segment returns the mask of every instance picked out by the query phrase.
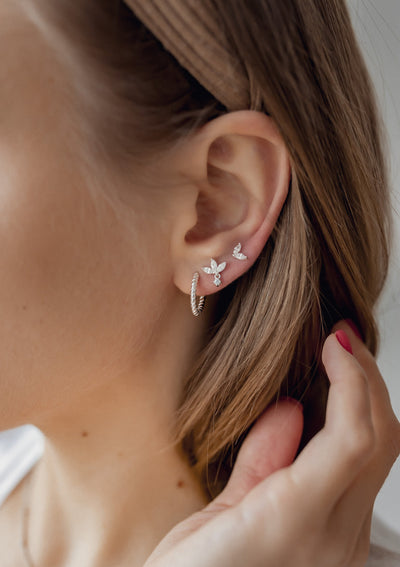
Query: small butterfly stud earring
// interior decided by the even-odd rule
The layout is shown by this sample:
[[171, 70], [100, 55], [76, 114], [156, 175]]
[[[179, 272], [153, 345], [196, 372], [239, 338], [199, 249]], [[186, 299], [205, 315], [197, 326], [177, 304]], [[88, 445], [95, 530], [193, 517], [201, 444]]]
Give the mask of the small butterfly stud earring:
[[232, 256], [239, 260], [243, 260], [247, 259], [247, 256], [245, 254], [241, 253], [241, 243], [238, 243], [235, 247], [233, 251]]
[[224, 270], [226, 266], [226, 262], [222, 262], [221, 264], [217, 264], [217, 263], [212, 257], [211, 262], [211, 266], [209, 267], [202, 267], [202, 270], [208, 274], [214, 274], [214, 279], [213, 283], [218, 287], [221, 283], [221, 278], [220, 273]]

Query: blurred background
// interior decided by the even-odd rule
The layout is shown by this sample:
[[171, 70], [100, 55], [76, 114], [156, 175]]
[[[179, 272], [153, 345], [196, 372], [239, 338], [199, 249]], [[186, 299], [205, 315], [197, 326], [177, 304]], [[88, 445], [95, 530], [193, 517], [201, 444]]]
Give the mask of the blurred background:
[[[378, 362], [390, 391], [395, 412], [400, 416], [400, 0], [347, 0], [354, 27], [375, 85], [382, 113], [387, 129], [390, 152], [389, 156], [393, 207], [395, 219], [395, 233], [393, 254], [388, 282], [378, 308], [378, 318], [380, 325], [382, 340]], [[20, 456], [23, 455], [27, 465], [40, 455], [42, 448], [42, 442], [39, 432], [30, 425], [16, 430], [0, 433], [0, 461], [2, 465], [0, 473], [0, 506], [3, 491], [5, 495], [12, 486], [7, 486], [7, 470], [15, 470], [15, 462], [20, 463], [21, 472], [14, 477], [13, 483], [17, 482], [24, 475], [26, 467]], [[376, 518], [374, 527], [377, 541], [400, 550], [400, 458], [388, 478], [377, 499], [375, 508]]]

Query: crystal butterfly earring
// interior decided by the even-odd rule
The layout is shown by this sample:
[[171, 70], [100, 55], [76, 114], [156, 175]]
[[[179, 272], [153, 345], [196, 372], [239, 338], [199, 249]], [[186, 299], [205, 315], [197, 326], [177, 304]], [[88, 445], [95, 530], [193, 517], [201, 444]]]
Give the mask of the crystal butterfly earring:
[[241, 252], [241, 243], [238, 243], [235, 247], [233, 251], [232, 256], [239, 260], [243, 260], [247, 259], [247, 256]]
[[202, 267], [202, 270], [208, 274], [213, 274], [214, 278], [213, 282], [217, 287], [221, 285], [221, 278], [220, 273], [224, 270], [226, 266], [226, 262], [222, 262], [221, 264], [217, 264], [217, 263], [212, 257], [211, 259], [211, 263], [210, 267]]
[[[199, 278], [199, 272], [196, 271], [193, 276], [191, 288], [191, 294], [190, 299], [192, 314], [198, 317], [204, 308], [206, 300], [206, 296], [200, 296], [198, 303], [196, 302], [197, 298], [196, 292], [197, 290], [197, 285]], [[210, 267], [202, 267], [203, 271], [209, 274], [214, 274], [214, 284], [218, 287], [221, 283], [221, 278], [220, 273], [224, 270], [226, 266], [226, 262], [219, 264], [212, 258]]]

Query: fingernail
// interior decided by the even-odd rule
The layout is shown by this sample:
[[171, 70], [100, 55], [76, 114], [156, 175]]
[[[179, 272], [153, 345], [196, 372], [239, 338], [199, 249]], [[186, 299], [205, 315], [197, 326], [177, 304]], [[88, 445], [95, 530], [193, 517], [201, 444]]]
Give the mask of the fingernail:
[[335, 332], [335, 334], [336, 338], [343, 348], [351, 354], [353, 354], [351, 343], [348, 336], [345, 331], [341, 330], [339, 330]]
[[356, 336], [361, 340], [363, 340], [362, 336], [358, 328], [354, 322], [350, 319], [345, 319], [346, 322], [350, 327]]
[[282, 397], [278, 400], [281, 401], [286, 401], [291, 403], [295, 405], [301, 409], [302, 412], [303, 410], [303, 405], [297, 400], [291, 397]]

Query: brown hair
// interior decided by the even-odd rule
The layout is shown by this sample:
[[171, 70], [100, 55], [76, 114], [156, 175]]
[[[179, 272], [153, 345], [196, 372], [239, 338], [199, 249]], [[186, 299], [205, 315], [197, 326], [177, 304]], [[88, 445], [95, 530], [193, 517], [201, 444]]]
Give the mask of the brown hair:
[[[293, 172], [288, 197], [273, 233], [256, 262], [242, 277], [219, 293], [218, 305], [205, 347], [201, 350], [185, 386], [177, 423], [177, 435], [199, 473], [209, 479], [209, 488], [215, 492], [223, 486], [244, 435], [266, 406], [283, 394], [304, 398], [307, 422], [315, 421], [304, 439], [322, 424], [328, 382], [320, 363], [321, 344], [335, 322], [342, 318], [352, 318], [361, 330], [368, 348], [375, 354], [378, 346], [374, 307], [387, 275], [390, 220], [389, 197], [384, 146], [387, 142], [376, 105], [375, 94], [355, 36], [344, 0], [279, 0], [233, 1], [214, 0], [211, 4], [221, 28], [249, 76], [252, 96], [250, 109], [268, 113], [275, 120], [289, 152]], [[162, 151], [227, 109], [206, 90], [167, 51], [123, 3], [110, 0], [58, 0], [54, 15], [78, 52], [85, 73], [79, 87], [84, 95], [86, 120], [93, 137], [93, 149], [121, 168], [144, 162], [157, 151]]]

